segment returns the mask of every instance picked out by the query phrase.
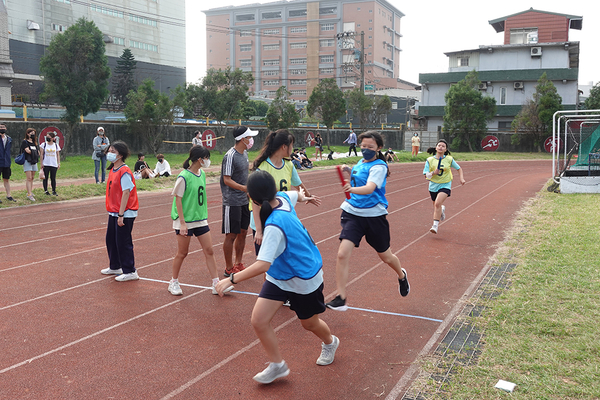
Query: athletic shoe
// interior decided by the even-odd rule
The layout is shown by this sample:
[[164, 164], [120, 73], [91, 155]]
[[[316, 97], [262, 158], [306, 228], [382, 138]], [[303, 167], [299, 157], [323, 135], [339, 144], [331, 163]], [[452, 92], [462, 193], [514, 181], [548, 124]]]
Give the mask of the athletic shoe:
[[442, 209], [440, 221], [444, 221], [445, 219], [445, 207], [446, 206], [442, 205]]
[[45, 191], [45, 194], [49, 196], [51, 194], [47, 191]]
[[55, 190], [54, 192], [53, 190], [52, 195], [54, 196], [58, 196], [58, 195]]
[[430, 232], [434, 234], [437, 234], [438, 228], [434, 226], [433, 225], [430, 229]]
[[29, 199], [31, 201], [35, 201], [35, 199], [33, 195], [28, 195], [27, 197], [26, 195], [27, 199]]
[[7, 198], [6, 196], [7, 200], [14, 202], [16, 202], [16, 200], [11, 196], [7, 196]]
[[[216, 289], [215, 285], [212, 285], [212, 294], [214, 295], [218, 295], [218, 291]], [[230, 286], [223, 291], [224, 294], [229, 292], [235, 288], [232, 286]]]
[[122, 274], [122, 270], [121, 268], [117, 269], [106, 268], [101, 270], [101, 273], [105, 275], [118, 275]]
[[268, 367], [264, 370], [253, 377], [254, 380], [260, 383], [268, 384], [274, 381], [275, 379], [289, 375], [290, 371], [287, 365], [284, 361], [282, 366], [278, 366], [274, 363], [269, 363]]
[[135, 272], [120, 275], [116, 277], [115, 276], [115, 280], [121, 282], [125, 281], [138, 280], [139, 278], [137, 271], [133, 271]]
[[235, 268], [231, 268], [233, 269], [228, 271], [226, 268], [224, 271], [224, 276], [226, 277], [230, 277], [231, 273], [236, 273]]
[[406, 269], [402, 268], [400, 269], [404, 272], [405, 276], [403, 279], [398, 279], [399, 283], [399, 291], [402, 297], [406, 297], [409, 293], [410, 291], [410, 287], [409, 283], [407, 279], [407, 274]]
[[168, 290], [172, 295], [178, 296], [183, 294], [183, 292], [180, 286], [178, 281], [173, 281], [172, 279], [169, 283]]
[[332, 301], [327, 303], [326, 306], [331, 309], [337, 311], [345, 311], [349, 308], [346, 305], [346, 300], [341, 298], [338, 294]]
[[239, 264], [234, 264], [233, 268], [233, 272], [236, 273], [243, 271], [245, 268], [244, 264], [242, 263], [237, 263]]
[[327, 345], [327, 344], [322, 343], [322, 351], [320, 356], [316, 362], [317, 365], [327, 365], [331, 364], [334, 360], [335, 353], [339, 345], [340, 341], [336, 336], [332, 335], [333, 339], [332, 343]]

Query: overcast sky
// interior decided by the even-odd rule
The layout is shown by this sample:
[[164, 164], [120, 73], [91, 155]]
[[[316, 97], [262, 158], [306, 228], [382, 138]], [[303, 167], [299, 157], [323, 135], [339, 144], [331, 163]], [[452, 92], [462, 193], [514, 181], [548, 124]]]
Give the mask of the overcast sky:
[[[584, 17], [582, 30], [570, 29], [569, 40], [580, 42], [579, 84], [583, 85], [600, 82], [600, 23], [596, 20], [600, 15], [600, 0], [579, 0], [572, 3], [562, 0], [537, 0], [526, 2], [518, 0], [504, 0], [487, 3], [480, 0], [442, 1], [411, 1], [387, 0], [405, 15], [401, 20], [401, 28], [400, 79], [419, 84], [419, 73], [448, 72], [448, 59], [443, 53], [455, 51], [475, 49], [482, 45], [503, 45], [503, 33], [497, 33], [488, 21], [524, 11], [530, 8], [539, 10]], [[256, 3], [267, 3], [271, 1], [228, 0], [218, 3], [194, 0], [186, 0], [187, 82], [197, 83], [206, 73], [206, 34], [205, 27], [206, 17], [202, 10], [231, 5], [235, 6]]]

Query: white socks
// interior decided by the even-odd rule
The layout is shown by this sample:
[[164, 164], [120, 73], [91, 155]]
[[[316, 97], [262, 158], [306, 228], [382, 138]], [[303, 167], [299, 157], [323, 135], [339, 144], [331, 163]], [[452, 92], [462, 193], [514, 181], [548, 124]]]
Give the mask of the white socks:
[[439, 220], [434, 220], [433, 223], [433, 227], [437, 229], [439, 225]]

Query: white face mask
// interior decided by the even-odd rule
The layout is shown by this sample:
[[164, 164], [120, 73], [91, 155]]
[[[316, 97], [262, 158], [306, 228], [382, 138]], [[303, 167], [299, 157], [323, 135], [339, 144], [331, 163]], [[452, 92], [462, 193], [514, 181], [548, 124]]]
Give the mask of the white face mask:
[[115, 153], [110, 152], [106, 154], [107, 161], [112, 162], [114, 163], [117, 159], [117, 154]]
[[211, 160], [209, 159], [204, 159], [202, 164], [203, 168], [207, 168], [210, 167], [211, 163]]

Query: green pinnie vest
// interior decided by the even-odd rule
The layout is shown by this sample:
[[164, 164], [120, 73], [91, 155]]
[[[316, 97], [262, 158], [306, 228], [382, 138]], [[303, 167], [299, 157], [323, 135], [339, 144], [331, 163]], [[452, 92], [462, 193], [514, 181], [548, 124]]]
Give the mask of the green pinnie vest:
[[[430, 181], [434, 183], [447, 183], [452, 181], [453, 177], [451, 170], [451, 166], [453, 161], [453, 157], [447, 154], [441, 161], [440, 169], [442, 170], [442, 175], [433, 175]], [[429, 169], [431, 173], [437, 169], [440, 160], [432, 156], [427, 159], [429, 165]]]
[[[182, 198], [182, 208], [185, 222], [188, 223], [206, 220], [208, 216], [206, 196], [206, 174], [201, 169], [201, 175], [198, 176], [187, 170], [183, 170], [178, 177], [182, 177], [185, 181], [185, 188], [184, 195]], [[173, 220], [178, 219], [175, 196], [172, 205], [171, 216]]]

